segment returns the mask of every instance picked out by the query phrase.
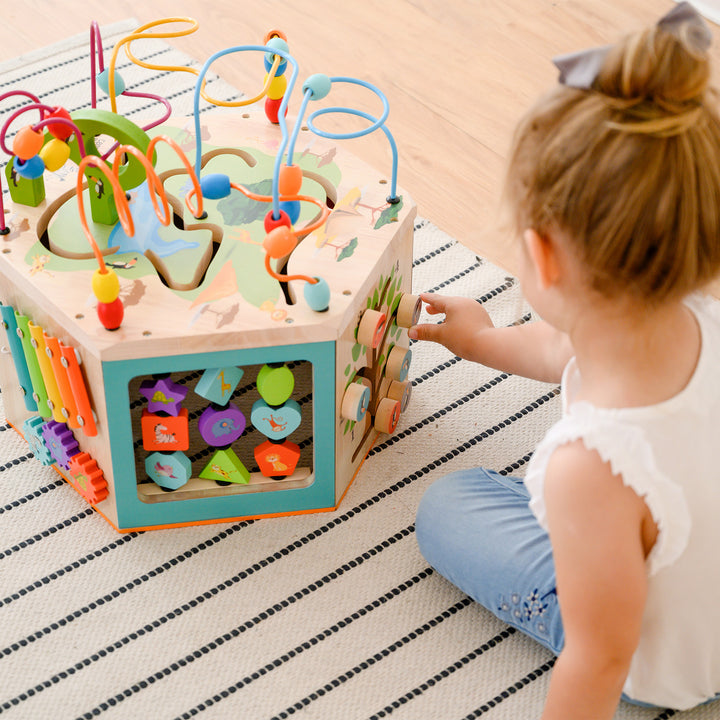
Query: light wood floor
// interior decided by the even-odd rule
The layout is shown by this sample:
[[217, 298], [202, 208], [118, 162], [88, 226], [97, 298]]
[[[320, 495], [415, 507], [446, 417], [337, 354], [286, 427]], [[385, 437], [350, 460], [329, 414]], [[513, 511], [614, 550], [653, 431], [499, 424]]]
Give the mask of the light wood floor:
[[[388, 124], [400, 150], [399, 183], [418, 203], [419, 213], [486, 258], [513, 270], [513, 241], [494, 229], [505, 156], [515, 122], [538, 94], [554, 84], [557, 75], [549, 59], [556, 54], [610, 42], [625, 32], [649, 24], [673, 6], [671, 0], [391, 0], [257, 0], [253, 2], [225, 0], [4, 0], [0, 61], [88, 30], [92, 20], [105, 24], [134, 16], [141, 24], [167, 16], [194, 16], [201, 27], [194, 35], [171, 41], [177, 48], [202, 61], [218, 50], [240, 44], [261, 44], [267, 31], [277, 27], [287, 34], [291, 52], [299, 62], [302, 79], [318, 71], [330, 75], [359, 77], [378, 85], [388, 96], [391, 108]], [[212, 67], [231, 84], [254, 93], [260, 81], [256, 65], [236, 54]], [[382, 132], [353, 141], [353, 151], [380, 169], [389, 167], [390, 149]], [[377, 113], [380, 105], [370, 94], [344, 84], [338, 94], [339, 103]], [[343, 118], [340, 125], [348, 131], [348, 118]], [[720, 55], [720, 39], [714, 53]]]

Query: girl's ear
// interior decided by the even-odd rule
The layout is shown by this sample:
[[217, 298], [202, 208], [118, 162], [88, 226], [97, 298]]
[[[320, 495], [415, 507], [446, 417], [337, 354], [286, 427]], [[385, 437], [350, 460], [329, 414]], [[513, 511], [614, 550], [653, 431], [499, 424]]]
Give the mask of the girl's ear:
[[536, 230], [529, 228], [523, 234], [523, 239], [528, 256], [535, 270], [539, 286], [543, 289], [548, 289], [557, 283], [561, 276], [561, 265], [558, 245], [550, 235], [540, 235]]

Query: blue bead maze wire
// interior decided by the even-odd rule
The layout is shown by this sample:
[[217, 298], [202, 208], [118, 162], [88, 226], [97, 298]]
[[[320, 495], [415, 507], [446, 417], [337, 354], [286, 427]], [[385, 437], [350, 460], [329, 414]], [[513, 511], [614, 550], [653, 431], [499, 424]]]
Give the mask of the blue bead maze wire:
[[299, 69], [297, 61], [288, 53], [280, 49], [262, 45], [246, 45], [227, 48], [212, 55], [204, 64], [197, 78], [193, 100], [193, 108], [196, 143], [196, 150], [195, 173], [200, 179], [202, 150], [199, 104], [200, 95], [205, 75], [214, 61], [228, 54], [245, 51], [255, 51], [277, 55], [290, 62], [293, 68], [292, 73], [278, 112], [278, 119], [282, 134], [282, 142], [276, 157], [272, 185], [272, 193], [273, 215], [276, 219], [280, 217], [279, 190], [279, 168], [288, 143], [288, 133], [285, 115], [289, 98], [294, 88]]
[[[383, 112], [380, 118], [376, 118], [368, 113], [350, 108], [342, 107], [336, 107], [322, 108], [312, 113], [307, 119], [307, 125], [315, 134], [325, 138], [338, 140], [358, 138], [366, 135], [378, 129], [382, 129], [389, 141], [392, 153], [392, 164], [391, 191], [388, 202], [397, 202], [397, 182], [398, 152], [396, 143], [392, 135], [384, 124], [389, 114], [389, 104], [385, 95], [375, 86], [363, 80], [346, 77], [330, 77], [331, 83], [342, 82], [356, 84], [371, 90], [379, 97], [383, 104]], [[358, 116], [371, 121], [371, 125], [359, 131], [344, 133], [334, 133], [321, 130], [313, 125], [313, 120], [321, 114], [342, 113]], [[305, 98], [303, 108], [306, 104]], [[290, 158], [288, 164], [292, 163]]]

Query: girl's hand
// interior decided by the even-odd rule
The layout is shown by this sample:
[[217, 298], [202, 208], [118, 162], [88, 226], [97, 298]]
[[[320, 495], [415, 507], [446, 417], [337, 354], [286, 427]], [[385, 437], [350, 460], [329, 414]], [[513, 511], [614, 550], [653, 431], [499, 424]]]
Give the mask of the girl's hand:
[[440, 343], [453, 353], [464, 359], [479, 360], [477, 344], [479, 334], [484, 330], [492, 329], [494, 326], [486, 310], [474, 299], [462, 297], [450, 297], [428, 293], [424, 293], [419, 296], [427, 305], [426, 309], [429, 315], [445, 314], [445, 318], [438, 324], [422, 324], [414, 326], [409, 330], [409, 338]]

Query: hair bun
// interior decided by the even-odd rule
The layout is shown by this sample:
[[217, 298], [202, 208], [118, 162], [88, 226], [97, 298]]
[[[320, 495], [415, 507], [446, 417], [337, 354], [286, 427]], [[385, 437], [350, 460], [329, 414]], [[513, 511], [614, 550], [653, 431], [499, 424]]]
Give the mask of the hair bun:
[[635, 103], [650, 101], [667, 113], [682, 113], [689, 109], [688, 105], [696, 106], [701, 103], [709, 84], [710, 72], [708, 53], [712, 38], [710, 29], [694, 8], [688, 3], [681, 3], [655, 25], [640, 32], [631, 35], [610, 49], [596, 80], [596, 89], [610, 97]]

